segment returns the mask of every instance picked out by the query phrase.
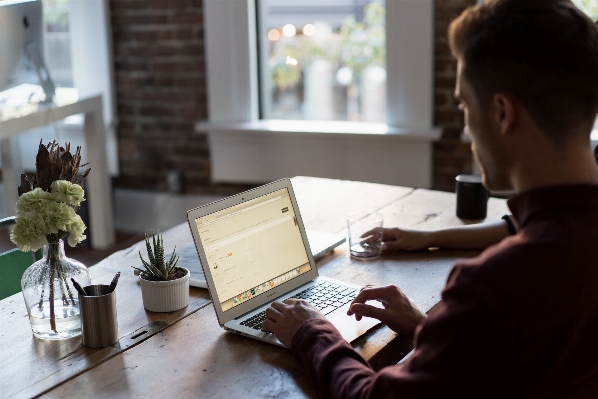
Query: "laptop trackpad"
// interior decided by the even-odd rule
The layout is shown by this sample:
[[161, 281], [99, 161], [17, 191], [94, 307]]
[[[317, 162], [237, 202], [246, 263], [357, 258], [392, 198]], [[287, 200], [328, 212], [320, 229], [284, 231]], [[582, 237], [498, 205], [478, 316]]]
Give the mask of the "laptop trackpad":
[[[375, 326], [381, 323], [379, 320], [372, 318], [364, 317], [359, 321], [356, 320], [354, 315], [349, 317], [347, 314], [348, 306], [341, 308], [341, 311], [328, 318], [331, 323], [336, 327], [346, 341], [351, 342], [362, 335]], [[378, 307], [383, 307], [379, 302], [373, 301], [368, 301], [368, 304]]]

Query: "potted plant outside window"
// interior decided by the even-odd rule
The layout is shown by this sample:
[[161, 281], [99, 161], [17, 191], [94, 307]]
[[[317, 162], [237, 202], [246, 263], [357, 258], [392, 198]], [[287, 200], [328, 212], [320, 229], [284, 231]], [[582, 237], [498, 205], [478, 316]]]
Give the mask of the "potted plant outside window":
[[149, 261], [144, 260], [140, 250], [139, 255], [144, 269], [131, 266], [140, 272], [139, 276], [142, 292], [143, 304], [145, 309], [154, 312], [169, 312], [178, 310], [187, 306], [189, 302], [189, 283], [190, 273], [188, 269], [176, 266], [178, 259], [175, 249], [167, 262], [165, 256], [163, 238], [159, 233], [157, 236], [152, 232], [151, 241], [149, 235], [145, 234], [145, 240]]

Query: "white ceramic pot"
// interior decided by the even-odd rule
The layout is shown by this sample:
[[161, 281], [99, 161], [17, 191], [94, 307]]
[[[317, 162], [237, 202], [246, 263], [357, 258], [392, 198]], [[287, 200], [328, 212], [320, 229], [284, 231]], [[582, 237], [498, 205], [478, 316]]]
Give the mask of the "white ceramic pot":
[[139, 277], [142, 291], [143, 305], [146, 310], [156, 312], [169, 312], [179, 310], [189, 305], [189, 283], [190, 273], [188, 269], [180, 267], [186, 271], [186, 275], [179, 279], [168, 281], [149, 281]]

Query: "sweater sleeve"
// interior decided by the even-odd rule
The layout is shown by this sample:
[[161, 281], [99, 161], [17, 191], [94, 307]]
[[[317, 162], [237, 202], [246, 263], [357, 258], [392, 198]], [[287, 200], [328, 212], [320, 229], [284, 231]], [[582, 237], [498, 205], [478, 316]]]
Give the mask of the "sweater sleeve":
[[[317, 387], [321, 398], [439, 398], [494, 397], [500, 395], [496, 379], [504, 365], [501, 354], [507, 353], [506, 340], [500, 334], [492, 315], [472, 297], [475, 291], [466, 277], [453, 272], [438, 309], [419, 327], [416, 336], [416, 348], [414, 354], [403, 364], [387, 367], [376, 373], [368, 364], [342, 337], [332, 324], [325, 320], [314, 319], [304, 322], [293, 338], [292, 349], [301, 362], [309, 380]], [[455, 280], [461, 280], [461, 284], [455, 284]]]
[[376, 374], [368, 364], [350, 345], [330, 322], [320, 319], [311, 319], [302, 324], [293, 338], [292, 349], [306, 371], [308, 380], [317, 388], [321, 398], [367, 398], [374, 378]]

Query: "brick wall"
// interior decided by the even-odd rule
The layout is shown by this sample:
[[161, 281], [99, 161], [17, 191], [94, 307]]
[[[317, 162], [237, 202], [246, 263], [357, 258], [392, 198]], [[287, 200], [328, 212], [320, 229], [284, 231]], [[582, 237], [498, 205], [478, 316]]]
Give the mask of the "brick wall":
[[472, 158], [470, 145], [461, 142], [460, 137], [464, 124], [462, 112], [457, 108], [457, 104], [453, 97], [456, 79], [456, 62], [451, 55], [447, 39], [447, 30], [450, 22], [466, 8], [476, 3], [476, 0], [435, 0], [434, 49], [435, 53], [434, 62], [434, 125], [444, 127], [441, 140], [434, 144], [433, 175], [433, 188], [446, 191], [455, 191], [455, 176], [461, 173], [470, 173]]
[[[206, 137], [193, 132], [193, 122], [207, 118], [203, 31], [202, 0], [111, 0], [113, 37], [114, 43], [117, 103], [120, 122], [117, 129], [119, 150], [120, 175], [114, 183], [118, 187], [167, 190], [167, 174], [173, 171], [180, 173], [183, 192], [235, 192], [243, 187], [210, 184], [209, 152]], [[463, 128], [463, 118], [453, 99], [456, 65], [447, 46], [446, 31], [450, 21], [476, 0], [435, 0], [434, 124], [444, 128], [442, 139], [434, 145], [434, 189], [454, 191], [454, 177], [458, 174], [470, 171], [471, 153], [468, 145], [460, 142], [459, 136]]]
[[117, 129], [120, 167], [120, 175], [115, 182], [116, 187], [124, 187], [163, 190], [167, 188], [166, 177], [170, 171], [179, 171], [182, 177], [183, 189], [209, 184], [209, 155], [206, 137], [193, 134], [193, 124], [207, 116], [203, 32], [202, 0], [111, 0], [113, 40], [114, 44], [117, 105], [120, 123]]

